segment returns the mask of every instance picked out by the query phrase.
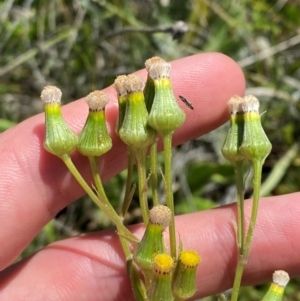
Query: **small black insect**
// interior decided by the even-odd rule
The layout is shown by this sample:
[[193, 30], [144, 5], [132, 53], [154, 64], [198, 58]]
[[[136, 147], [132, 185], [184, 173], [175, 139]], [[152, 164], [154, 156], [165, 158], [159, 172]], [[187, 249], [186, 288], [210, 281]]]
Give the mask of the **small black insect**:
[[184, 104], [189, 108], [192, 110], [194, 109], [194, 108], [191, 102], [190, 102], [184, 97], [180, 95], [179, 96], [179, 97]]

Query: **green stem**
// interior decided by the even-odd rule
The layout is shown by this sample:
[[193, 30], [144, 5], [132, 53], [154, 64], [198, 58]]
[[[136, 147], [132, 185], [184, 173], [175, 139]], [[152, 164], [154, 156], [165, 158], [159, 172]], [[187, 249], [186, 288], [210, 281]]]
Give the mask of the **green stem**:
[[253, 180], [253, 194], [252, 209], [250, 223], [248, 229], [244, 246], [244, 251], [243, 255], [239, 257], [238, 265], [235, 276], [233, 288], [233, 292], [231, 297], [231, 301], [238, 301], [238, 295], [241, 283], [241, 281], [244, 269], [247, 263], [251, 247], [252, 240], [256, 222], [259, 202], [260, 194], [261, 179], [262, 167], [262, 162], [257, 160], [253, 162], [254, 175]]
[[132, 182], [133, 164], [133, 155], [131, 150], [128, 146], [128, 156], [127, 173], [126, 184], [124, 198], [121, 213], [122, 217], [124, 217], [130, 205], [132, 198]]
[[258, 161], [254, 161], [256, 162], [253, 162], [254, 173], [253, 188], [254, 186], [253, 197], [252, 210], [250, 223], [248, 231], [246, 238], [244, 254], [244, 255], [247, 260], [250, 252], [250, 251], [253, 235], [254, 230], [256, 223], [260, 194], [261, 179], [262, 167], [262, 162]]
[[176, 259], [176, 244], [175, 225], [174, 214], [175, 216], [174, 207], [173, 195], [172, 186], [172, 131], [171, 133], [167, 133], [163, 135], [164, 154], [165, 168], [165, 173], [164, 175], [165, 179], [166, 201], [167, 205], [172, 212], [172, 218], [169, 227], [170, 246], [171, 256]]
[[131, 257], [132, 259], [132, 253], [131, 253], [129, 245], [127, 239], [121, 236], [119, 236], [120, 241], [124, 254], [126, 258], [126, 261], [130, 260]]
[[133, 259], [129, 259], [127, 262], [127, 270], [130, 280], [132, 288], [133, 293], [136, 301], [143, 301], [147, 300], [147, 292], [143, 281], [139, 271], [134, 263]]
[[[142, 301], [146, 299], [142, 297], [145, 295], [143, 284], [141, 280], [137, 278], [137, 272], [132, 261], [132, 255], [127, 239], [120, 235], [119, 237], [122, 248], [126, 258], [127, 271], [130, 277], [134, 289], [136, 299]], [[98, 157], [89, 157], [89, 159], [93, 175], [94, 180], [99, 196], [103, 201], [106, 204], [110, 205], [110, 203], [105, 192], [100, 176], [98, 169]], [[123, 201], [128, 201], [130, 197], [130, 191], [132, 168], [132, 153], [131, 150], [128, 156], [129, 158], [128, 164], [130, 176], [130, 181], [127, 180], [127, 184], [126, 188], [129, 192], [128, 196], [125, 192], [125, 200]], [[117, 227], [118, 232], [120, 232], [118, 225]], [[121, 217], [122, 221], [124, 219]], [[129, 189], [128, 187], [129, 184]]]
[[143, 221], [146, 226], [149, 220], [148, 204], [147, 193], [146, 172], [146, 149], [135, 149], [134, 147], [133, 151], [136, 159], [138, 174], [138, 186], [140, 205], [142, 213]]
[[238, 245], [239, 255], [242, 256], [244, 251], [244, 190], [243, 173], [242, 169], [243, 163], [243, 161], [239, 161], [235, 163], [235, 174], [236, 178], [237, 194], [237, 207], [238, 211], [237, 213], [238, 217], [237, 238]]
[[[94, 156], [90, 156], [88, 157], [92, 171], [93, 176], [97, 191], [100, 199], [103, 203], [105, 205], [112, 208], [113, 211], [115, 212], [114, 208], [111, 205], [108, 199], [103, 186], [102, 181], [100, 177], [98, 166], [98, 160], [99, 158]], [[131, 253], [130, 250], [128, 243], [124, 237], [120, 236], [119, 236], [122, 248], [127, 260], [131, 257]], [[121, 230], [120, 225], [116, 225], [118, 232], [122, 233], [122, 228]], [[123, 219], [119, 218], [121, 222], [121, 220]], [[123, 228], [123, 222], [121, 225], [122, 225]]]
[[158, 194], [158, 190], [157, 163], [157, 141], [156, 141], [151, 145], [150, 150], [150, 158], [151, 176], [151, 186], [152, 190], [153, 206], [155, 206], [159, 205]]
[[103, 200], [98, 197], [89, 186], [79, 172], [73, 163], [70, 156], [68, 155], [64, 155], [60, 157], [68, 168], [69, 170], [81, 186], [95, 203], [111, 220], [116, 226], [118, 230], [118, 234], [123, 235], [126, 239], [127, 237], [129, 241], [138, 243], [139, 241], [123, 224], [120, 218], [115, 211], [109, 202], [107, 203], [103, 202]]

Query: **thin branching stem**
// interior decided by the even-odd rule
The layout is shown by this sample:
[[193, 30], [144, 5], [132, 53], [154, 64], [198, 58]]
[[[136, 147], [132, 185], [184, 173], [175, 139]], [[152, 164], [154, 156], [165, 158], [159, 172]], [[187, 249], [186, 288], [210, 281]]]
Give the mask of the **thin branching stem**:
[[[98, 157], [90, 156], [89, 159], [90, 164], [93, 175], [93, 177], [98, 194], [101, 200], [103, 200], [103, 203], [107, 204], [111, 206], [104, 189], [101, 178], [99, 173], [98, 164]], [[125, 237], [121, 236], [119, 236], [121, 245], [127, 261], [131, 259], [132, 255], [129, 246], [128, 241]], [[118, 225], [116, 225], [118, 232], [122, 232]], [[122, 218], [121, 216], [120, 221]]]
[[239, 252], [239, 256], [242, 256], [244, 251], [244, 191], [243, 170], [243, 161], [239, 161], [235, 163], [235, 174], [236, 178], [237, 194], [237, 207], [238, 211], [237, 213], [238, 217], [237, 238], [238, 248]]
[[150, 158], [151, 176], [151, 186], [152, 190], [153, 206], [155, 206], [159, 205], [158, 192], [158, 186], [157, 159], [157, 141], [156, 141], [151, 145], [150, 150]]
[[128, 154], [127, 174], [125, 191], [123, 203], [121, 213], [122, 217], [124, 217], [130, 205], [132, 198], [132, 182], [133, 164], [133, 155], [131, 150], [128, 146]]
[[136, 161], [138, 173], [138, 187], [140, 203], [144, 224], [147, 225], [147, 224], [149, 220], [149, 214], [147, 192], [146, 168], [146, 149], [133, 149], [134, 154]]
[[109, 202], [107, 203], [105, 202], [97, 196], [86, 182], [77, 169], [73, 163], [70, 156], [68, 155], [64, 155], [60, 157], [68, 168], [71, 173], [86, 192], [94, 202], [110, 219], [116, 226], [118, 230], [119, 234], [126, 238], [130, 241], [133, 242], [137, 243], [140, 241], [123, 225], [122, 221]]
[[245, 267], [247, 263], [251, 247], [252, 240], [256, 222], [258, 209], [260, 194], [261, 179], [262, 167], [263, 162], [259, 160], [255, 160], [253, 163], [254, 174], [253, 179], [253, 197], [252, 206], [251, 217], [248, 229], [244, 246], [243, 255], [239, 257], [238, 265], [235, 276], [233, 288], [233, 292], [231, 297], [231, 301], [237, 301], [243, 273]]
[[165, 171], [164, 175], [165, 179], [166, 201], [167, 205], [172, 212], [172, 218], [169, 226], [170, 246], [171, 256], [176, 259], [176, 244], [175, 225], [174, 214], [175, 216], [173, 196], [172, 183], [172, 132], [164, 135], [163, 136], [164, 153]]

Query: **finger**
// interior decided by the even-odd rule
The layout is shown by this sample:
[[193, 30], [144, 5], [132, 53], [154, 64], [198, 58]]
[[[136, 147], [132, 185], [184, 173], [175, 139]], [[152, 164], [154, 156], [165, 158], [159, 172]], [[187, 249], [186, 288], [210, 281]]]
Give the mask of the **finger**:
[[[0, 231], [0, 241], [6, 241], [5, 245], [0, 250], [0, 270], [12, 262], [43, 226], [50, 220], [63, 208], [83, 194], [82, 190], [58, 158], [48, 153], [43, 149], [44, 129], [44, 115], [40, 114], [25, 121], [0, 136], [0, 168], [1, 172], [0, 187], [0, 218], [4, 231]], [[175, 145], [200, 135], [216, 127], [225, 121], [228, 117], [226, 102], [233, 94], [243, 94], [244, 88], [244, 78], [240, 69], [232, 60], [222, 54], [201, 54], [176, 61], [172, 63], [172, 77], [175, 95], [182, 94], [192, 101], [195, 107], [193, 111], [185, 109], [188, 116], [184, 126], [175, 133]], [[105, 90], [111, 97], [112, 101], [107, 110], [107, 118], [114, 147], [107, 155], [103, 156], [101, 168], [104, 179], [108, 179], [125, 167], [126, 159], [125, 147], [116, 136], [114, 132], [117, 111], [116, 94], [111, 86]], [[68, 123], [78, 133], [84, 124], [88, 109], [83, 99], [63, 107], [63, 113]], [[88, 177], [90, 172], [87, 160], [75, 153], [73, 157], [75, 164], [84, 176]], [[142, 76], [145, 77], [145, 72], [141, 71]]]
[[[69, 239], [52, 244], [28, 259], [9, 268], [0, 275], [0, 290], [4, 300], [15, 300], [31, 296], [30, 300], [58, 300], [64, 301], [97, 300], [108, 301], [112, 300], [127, 301], [134, 300], [131, 292], [129, 280], [126, 275], [126, 265], [116, 234], [112, 231], [106, 231], [99, 234], [92, 234]], [[233, 279], [238, 256], [233, 222], [236, 218], [236, 205], [230, 205], [213, 210], [180, 216], [176, 218], [177, 229], [183, 242], [184, 249], [198, 250], [203, 262], [198, 266], [197, 283], [198, 290], [194, 298], [198, 298], [218, 293], [232, 287]], [[244, 284], [257, 284], [271, 280], [273, 271], [279, 269], [286, 270], [292, 277], [300, 274], [300, 236], [299, 232], [300, 224], [299, 216], [300, 208], [297, 204], [300, 193], [265, 199], [260, 204], [257, 225], [254, 236], [253, 245], [244, 276]], [[250, 211], [250, 202], [246, 202], [246, 217], [249, 221]], [[141, 236], [141, 229], [136, 230]], [[33, 299], [31, 294], [35, 292]]]

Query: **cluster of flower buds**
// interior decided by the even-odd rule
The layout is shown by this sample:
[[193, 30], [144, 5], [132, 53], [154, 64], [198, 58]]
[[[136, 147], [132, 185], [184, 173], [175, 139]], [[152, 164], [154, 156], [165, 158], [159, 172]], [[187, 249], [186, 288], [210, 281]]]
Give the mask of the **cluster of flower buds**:
[[[255, 226], [257, 217], [260, 194], [262, 168], [265, 160], [271, 150], [272, 146], [263, 129], [259, 112], [259, 102], [257, 98], [252, 95], [248, 95], [243, 97], [238, 96], [234, 96], [229, 100], [228, 105], [231, 112], [230, 123], [230, 128], [222, 149], [223, 156], [230, 161], [235, 166], [236, 179], [238, 195], [237, 202], [238, 223], [237, 234], [237, 241], [239, 253], [239, 259], [236, 271], [232, 296], [232, 301], [237, 301], [240, 284], [244, 268], [249, 256]], [[250, 223], [246, 232], [246, 236], [244, 236], [244, 224], [245, 218], [244, 205], [243, 176], [242, 165], [244, 161], [250, 161], [253, 168], [253, 196]]]
[[[128, 147], [135, 150], [142, 150], [146, 153], [148, 148], [156, 141], [157, 133], [164, 137], [172, 134], [185, 120], [185, 115], [178, 105], [174, 96], [170, 79], [170, 73], [171, 65], [158, 57], [154, 57], [146, 61], [146, 67], [148, 74], [146, 85], [140, 77], [134, 74], [118, 76], [114, 84], [118, 95], [119, 113], [116, 128], [116, 132]], [[183, 301], [192, 297], [196, 291], [196, 274], [201, 258], [195, 251], [180, 250], [178, 257], [168, 254], [163, 237], [164, 230], [174, 222], [174, 209], [163, 205], [156, 205], [149, 212], [149, 218], [144, 235], [132, 254], [127, 258], [127, 267], [135, 296], [138, 301], [152, 301], [161, 300], [168, 301], [179, 300]], [[62, 117], [61, 108], [62, 91], [55, 86], [48, 86], [41, 92], [41, 98], [44, 102], [46, 123], [44, 145], [45, 149], [51, 153], [62, 158], [68, 157], [77, 147], [78, 152], [90, 159], [104, 154], [112, 148], [112, 141], [107, 131], [105, 113], [105, 107], [109, 101], [108, 95], [101, 91], [94, 91], [85, 98], [90, 109], [84, 126], [79, 136], [72, 131]], [[259, 112], [259, 102], [253, 95], [243, 97], [233, 96], [228, 103], [231, 112], [230, 123], [230, 128], [222, 150], [224, 157], [234, 164], [246, 160], [263, 163], [271, 150], [271, 144], [262, 128]], [[273, 275], [273, 282], [262, 301], [281, 301], [285, 287], [290, 279], [285, 271], [276, 271]], [[112, 213], [116, 225], [118, 221]], [[100, 208], [109, 207], [107, 203]], [[253, 228], [256, 221], [254, 216]], [[145, 187], [141, 186], [142, 192]]]
[[60, 157], [65, 155], [69, 155], [76, 147], [80, 153], [86, 156], [101, 156], [109, 150], [111, 149], [112, 145], [111, 139], [107, 131], [105, 115], [105, 107], [109, 100], [108, 96], [103, 91], [95, 91], [91, 93], [86, 97], [86, 101], [89, 107], [89, 113], [83, 129], [79, 137], [71, 130], [63, 118], [61, 111], [61, 101], [62, 93], [60, 89], [54, 86], [46, 86], [41, 94], [41, 98], [44, 102], [46, 122], [44, 145], [45, 149], [51, 153]]
[[134, 262], [141, 270], [144, 276], [147, 295], [147, 300], [151, 301], [160, 300], [182, 300], [186, 300], [194, 295], [196, 291], [196, 271], [201, 259], [197, 252], [193, 251], [184, 251], [180, 252], [178, 259], [174, 259], [170, 255], [166, 253], [166, 248], [163, 239], [163, 232], [169, 225], [172, 213], [168, 207], [163, 205], [159, 205], [153, 207], [150, 211], [150, 219], [143, 237], [133, 255]]
[[170, 73], [171, 65], [159, 57], [155, 57], [148, 60], [145, 63], [148, 74], [146, 85], [138, 75], [132, 74], [127, 76], [123, 75], [119, 76], [115, 81], [114, 86], [118, 94], [119, 114], [116, 131], [125, 144], [132, 147], [147, 147], [152, 144], [156, 137], [155, 132], [161, 133], [172, 132], [183, 124], [186, 116], [179, 106], [174, 96], [170, 79]]
[[[134, 74], [118, 76], [114, 84], [118, 95], [119, 113], [116, 128], [116, 132], [124, 143], [130, 148], [146, 151], [156, 141], [157, 133], [164, 137], [171, 134], [185, 122], [185, 114], [180, 108], [174, 96], [170, 79], [170, 73], [171, 65], [158, 57], [154, 57], [146, 61], [146, 67], [148, 74], [146, 85], [140, 77]], [[178, 257], [168, 255], [163, 236], [164, 230], [174, 222], [174, 214], [173, 209], [163, 205], [156, 205], [149, 212], [149, 218], [144, 235], [127, 262], [128, 271], [135, 296], [138, 301], [152, 301], [161, 300], [168, 301], [179, 300], [183, 301], [192, 297], [196, 291], [196, 274], [201, 258], [195, 251], [180, 250]], [[44, 102], [46, 123], [44, 145], [45, 149], [51, 153], [62, 158], [67, 157], [77, 148], [78, 152], [90, 158], [102, 156], [112, 148], [112, 141], [107, 131], [105, 113], [105, 107], [109, 101], [108, 95], [101, 91], [94, 91], [85, 98], [90, 109], [84, 126], [79, 136], [72, 131], [62, 117], [61, 108], [62, 91], [55, 86], [48, 86], [41, 92], [41, 98]], [[224, 157], [234, 164], [246, 160], [263, 163], [271, 150], [271, 144], [262, 128], [259, 112], [259, 102], [252, 94], [244, 97], [233, 96], [228, 103], [231, 112], [230, 123], [230, 128], [222, 150]], [[262, 301], [282, 301], [284, 290], [289, 280], [288, 274], [283, 271], [276, 271], [273, 275], [273, 282]], [[253, 228], [256, 221], [254, 216]]]
[[[171, 65], [160, 58], [155, 57], [146, 61], [146, 67], [148, 74], [146, 85], [140, 77], [135, 74], [118, 76], [115, 81], [114, 86], [117, 92], [119, 111], [116, 129], [116, 133], [135, 155], [141, 152], [146, 155], [148, 148], [157, 140], [157, 134], [163, 136], [170, 135], [185, 122], [185, 114], [180, 108], [173, 93], [170, 78]], [[201, 260], [195, 251], [183, 251], [177, 256], [168, 254], [163, 237], [163, 231], [174, 223], [174, 216], [173, 207], [161, 205], [157, 205], [143, 216], [148, 219], [144, 235], [132, 254], [128, 247], [123, 248], [127, 258], [128, 273], [131, 279], [133, 290], [137, 299], [150, 301], [159, 300], [185, 300], [193, 296], [196, 290], [196, 269]], [[57, 87], [48, 86], [42, 92], [41, 97], [45, 104], [46, 132], [44, 143], [46, 150], [62, 158], [69, 158], [72, 151], [76, 149], [83, 155], [88, 157], [92, 161], [110, 150], [112, 146], [112, 141], [107, 131], [105, 115], [105, 107], [110, 99], [103, 91], [95, 91], [89, 94], [86, 98], [89, 110], [85, 124], [81, 132], [78, 136], [74, 133], [63, 119], [60, 106], [62, 93]], [[95, 198], [103, 196], [102, 185], [96, 178], [96, 188], [99, 194]], [[106, 203], [104, 194], [103, 200], [95, 200], [104, 208], [111, 207]], [[141, 186], [141, 196], [145, 193], [145, 182]], [[114, 212], [113, 217], [118, 229], [117, 220]], [[144, 162], [136, 159], [137, 165]], [[148, 211], [148, 204], [143, 208]], [[93, 175], [99, 178], [97, 172]], [[87, 188], [90, 194], [94, 193]], [[144, 277], [139, 277], [141, 272]], [[81, 187], [86, 187], [84, 183]]]
[[259, 112], [259, 102], [257, 98], [251, 95], [248, 95], [244, 97], [234, 96], [228, 101], [228, 105], [231, 112], [230, 123], [230, 128], [222, 150], [224, 157], [233, 163], [235, 162], [244, 160], [264, 162], [265, 158], [269, 155], [272, 146], [263, 129]]
[[[146, 152], [148, 148], [156, 141], [157, 133], [163, 137], [171, 134], [185, 122], [185, 114], [178, 104], [173, 93], [170, 77], [171, 65], [158, 57], [153, 57], [145, 62], [148, 73], [146, 85], [137, 74], [118, 76], [114, 84], [118, 96], [119, 112], [116, 131], [120, 138], [129, 148], [135, 156], [139, 173], [139, 157], [142, 151]], [[137, 274], [134, 267], [130, 267], [133, 289], [138, 300], [172, 300], [177, 296], [178, 300], [185, 300], [189, 298], [195, 293], [196, 270], [201, 258], [195, 252], [181, 253], [178, 259], [173, 257], [167, 253], [163, 237], [163, 232], [172, 222], [174, 213], [170, 207], [158, 205], [149, 211], [149, 217], [144, 235], [133, 254], [133, 263], [143, 274], [144, 284], [134, 280]], [[186, 257], [194, 259], [186, 264]], [[142, 194], [144, 194], [145, 188], [143, 183]], [[144, 197], [140, 195], [140, 201]], [[142, 213], [143, 208], [141, 203]]]

